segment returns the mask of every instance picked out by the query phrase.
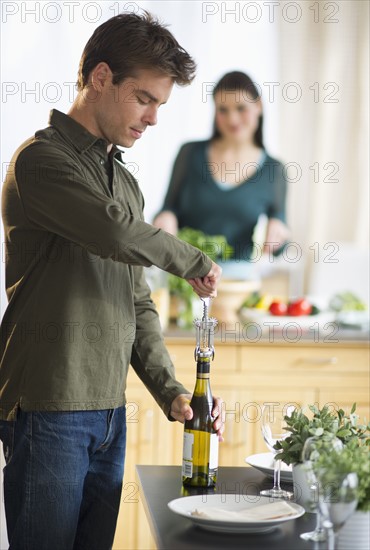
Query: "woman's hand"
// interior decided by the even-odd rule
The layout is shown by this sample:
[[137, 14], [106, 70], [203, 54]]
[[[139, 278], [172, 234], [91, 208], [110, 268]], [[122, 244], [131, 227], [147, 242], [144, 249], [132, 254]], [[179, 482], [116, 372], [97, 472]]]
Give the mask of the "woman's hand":
[[[180, 394], [172, 401], [170, 412], [171, 416], [176, 420], [183, 423], [187, 420], [190, 420], [193, 416], [193, 412], [190, 406], [191, 394]], [[224, 440], [222, 435], [224, 430], [225, 416], [225, 411], [222, 398], [218, 397], [213, 397], [213, 404], [212, 415], [214, 419], [213, 426], [218, 436], [220, 443]]]
[[281, 248], [286, 241], [290, 238], [290, 232], [287, 226], [280, 220], [276, 218], [271, 218], [268, 223], [266, 233], [266, 237], [263, 252], [271, 254]]
[[178, 224], [177, 217], [170, 211], [163, 211], [154, 219], [153, 224], [156, 227], [162, 229], [171, 234], [176, 236], [178, 231]]

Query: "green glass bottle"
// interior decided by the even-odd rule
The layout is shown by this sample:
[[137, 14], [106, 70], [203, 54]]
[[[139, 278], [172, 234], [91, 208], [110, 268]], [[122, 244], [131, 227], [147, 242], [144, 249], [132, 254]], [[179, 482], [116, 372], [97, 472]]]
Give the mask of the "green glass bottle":
[[214, 420], [212, 416], [213, 400], [210, 384], [210, 363], [214, 356], [213, 338], [214, 328], [217, 322], [214, 318], [208, 318], [208, 308], [205, 304], [202, 320], [195, 320], [195, 325], [197, 329], [197, 343], [195, 351], [195, 356], [197, 363], [197, 371], [195, 389], [190, 404], [193, 411], [193, 419], [185, 421], [184, 432], [182, 474], [183, 486], [202, 487], [212, 487], [216, 485], [218, 468], [218, 436], [213, 427]]
[[210, 384], [210, 357], [198, 357], [197, 364], [197, 375], [195, 389], [190, 404], [193, 411], [193, 419], [185, 421], [184, 436], [183, 457], [182, 476], [183, 484], [196, 487], [211, 487], [215, 485], [217, 480], [218, 462], [218, 438], [217, 434], [213, 428], [212, 407], [213, 401]]

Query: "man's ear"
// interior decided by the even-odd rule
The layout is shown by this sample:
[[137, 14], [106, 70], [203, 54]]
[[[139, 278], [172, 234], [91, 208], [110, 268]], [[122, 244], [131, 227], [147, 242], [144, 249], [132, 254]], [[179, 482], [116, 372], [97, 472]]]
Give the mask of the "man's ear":
[[98, 93], [102, 92], [103, 88], [108, 84], [112, 83], [112, 72], [108, 64], [104, 62], [101, 62], [91, 71], [90, 78], [91, 85], [96, 92]]

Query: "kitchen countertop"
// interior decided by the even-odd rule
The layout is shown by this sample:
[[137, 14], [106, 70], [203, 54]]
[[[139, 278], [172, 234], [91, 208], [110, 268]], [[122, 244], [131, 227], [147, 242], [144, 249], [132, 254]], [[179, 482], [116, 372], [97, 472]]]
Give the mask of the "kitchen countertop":
[[[322, 343], [326, 344], [351, 343], [362, 343], [367, 344], [370, 340], [370, 335], [369, 330], [365, 330], [349, 328], [342, 328], [334, 323], [330, 323], [327, 331], [301, 328], [301, 333], [298, 333], [293, 324], [291, 331], [272, 328], [261, 332], [259, 336], [256, 332], [247, 331], [246, 324], [241, 322], [230, 328], [221, 323], [215, 330], [215, 340], [236, 343], [240, 342], [254, 344], [258, 344], [291, 343], [297, 345], [315, 344]], [[171, 324], [164, 332], [164, 336], [166, 340], [190, 340], [194, 343], [195, 333], [195, 328], [191, 328], [183, 329]], [[291, 323], [297, 323], [297, 319], [293, 319]]]
[[[271, 532], [254, 534], [250, 533], [237, 534], [209, 532], [197, 527], [189, 520], [172, 512], [167, 505], [169, 501], [184, 496], [181, 480], [181, 466], [149, 466], [137, 465], [136, 469], [140, 487], [140, 494], [156, 545], [159, 550], [228, 550], [232, 549], [264, 550], [323, 550], [328, 547], [326, 543], [306, 542], [300, 538], [300, 534], [314, 529], [316, 522], [316, 514], [306, 513], [297, 519], [283, 523]], [[220, 467], [216, 490], [210, 489], [207, 493], [229, 494], [242, 495], [248, 494], [255, 495], [263, 488], [271, 488], [272, 480], [266, 477], [260, 472], [250, 467]], [[196, 489], [190, 488], [189, 495], [204, 494], [205, 489]], [[292, 489], [292, 485], [282, 483], [283, 487]]]

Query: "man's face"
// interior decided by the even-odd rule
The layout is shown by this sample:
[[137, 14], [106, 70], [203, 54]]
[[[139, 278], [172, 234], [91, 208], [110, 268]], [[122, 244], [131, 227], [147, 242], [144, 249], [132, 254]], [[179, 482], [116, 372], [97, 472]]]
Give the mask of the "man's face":
[[141, 136], [147, 127], [157, 124], [157, 113], [159, 106], [167, 102], [173, 87], [173, 78], [149, 69], [142, 69], [133, 77], [127, 78], [119, 84], [112, 84], [112, 75], [110, 71], [102, 85], [100, 90], [101, 94], [94, 110], [96, 129], [94, 133], [104, 138], [110, 144], [114, 144], [124, 147], [131, 147]]

